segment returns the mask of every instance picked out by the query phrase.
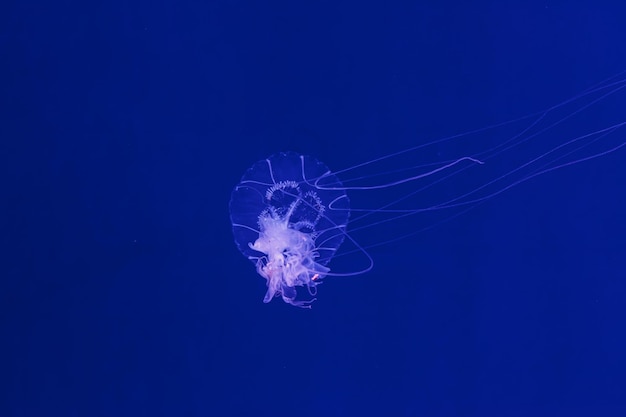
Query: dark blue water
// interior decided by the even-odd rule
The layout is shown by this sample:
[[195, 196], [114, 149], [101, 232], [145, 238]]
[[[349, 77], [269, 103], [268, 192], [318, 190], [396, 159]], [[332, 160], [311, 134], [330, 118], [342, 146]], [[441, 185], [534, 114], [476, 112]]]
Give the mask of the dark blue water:
[[[1, 210], [0, 327], [2, 338], [0, 417], [118, 416], [621, 416], [626, 414], [626, 237], [626, 149], [527, 181], [449, 222], [388, 245], [370, 249], [376, 267], [364, 276], [325, 279], [312, 310], [295, 309], [278, 299], [264, 305], [265, 283], [233, 243], [228, 208], [229, 195], [249, 165], [284, 149], [313, 155], [336, 170], [420, 143], [528, 114], [552, 106], [626, 69], [626, 6], [603, 7], [597, 2], [447, 2], [429, 6], [412, 3], [188, 1], [169, 2], [110, 1], [106, 2], [9, 2], [0, 15], [1, 84], [0, 105]], [[626, 93], [618, 90], [602, 111], [581, 112], [560, 126], [559, 135], [548, 136], [548, 148], [590, 131], [625, 121]], [[359, 235], [369, 244], [428, 225], [429, 217], [413, 216], [396, 225]], [[419, 162], [445, 160], [456, 150], [443, 144], [415, 157]], [[524, 163], [534, 156], [533, 148], [511, 153], [502, 164]], [[471, 142], [478, 150], [496, 145], [503, 137], [486, 134]], [[428, 192], [436, 200], [439, 192], [452, 194], [465, 183], [456, 180]], [[365, 195], [357, 198], [368, 208], [386, 202]], [[626, 128], [607, 138], [613, 145], [626, 141]], [[338, 258], [336, 266], [348, 268], [360, 258]], [[600, 141], [580, 154], [586, 157], [604, 148]], [[397, 198], [391, 188], [381, 198]], [[391, 160], [382, 170], [399, 167]]]

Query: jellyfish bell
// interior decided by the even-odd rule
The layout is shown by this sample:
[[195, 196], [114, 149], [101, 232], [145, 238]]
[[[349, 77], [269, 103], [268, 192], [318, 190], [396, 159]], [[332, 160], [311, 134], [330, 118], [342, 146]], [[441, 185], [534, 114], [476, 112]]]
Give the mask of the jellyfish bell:
[[[308, 307], [315, 298], [316, 288], [329, 273], [328, 263], [347, 236], [346, 228], [350, 214], [348, 196], [344, 190], [321, 190], [310, 181], [334, 187], [341, 184], [324, 164], [312, 157], [289, 152], [276, 154], [256, 163], [247, 171], [233, 191], [230, 203], [230, 211], [235, 241], [240, 251], [256, 265], [257, 272], [266, 280], [268, 289], [263, 302], [268, 302], [279, 295], [286, 303], [301, 307]], [[307, 289], [308, 301], [302, 301], [297, 290]], [[327, 210], [332, 203], [334, 210]]]
[[[289, 152], [276, 154], [254, 164], [244, 175], [231, 194], [230, 210], [235, 240], [240, 251], [255, 264], [258, 273], [266, 280], [267, 288], [264, 303], [280, 296], [286, 303], [307, 308], [315, 299], [317, 287], [325, 277], [358, 275], [371, 270], [375, 263], [368, 251], [372, 247], [392, 243], [452, 219], [516, 186], [546, 173], [610, 154], [626, 146], [623, 134], [624, 115], [614, 111], [625, 107], [619, 93], [626, 87], [626, 79], [614, 77], [548, 109], [502, 123], [421, 144], [333, 171], [314, 157]], [[355, 254], [355, 266], [345, 271], [330, 270], [331, 258]], [[428, 220], [422, 224], [414, 221], [417, 215]], [[435, 157], [443, 147], [446, 157]], [[400, 224], [398, 230], [388, 227]]]

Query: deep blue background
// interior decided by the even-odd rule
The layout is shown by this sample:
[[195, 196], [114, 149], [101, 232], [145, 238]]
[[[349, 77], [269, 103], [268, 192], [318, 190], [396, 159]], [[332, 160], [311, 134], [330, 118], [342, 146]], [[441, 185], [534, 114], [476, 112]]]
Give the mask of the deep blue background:
[[0, 363], [0, 416], [501, 416], [619, 416], [626, 414], [626, 286], [625, 151], [538, 178], [503, 194], [454, 221], [391, 246], [372, 250], [377, 268], [361, 277], [327, 279], [312, 310], [295, 309], [278, 300], [263, 305], [264, 283], [233, 243], [228, 213], [229, 194], [247, 168], [256, 161], [283, 149], [309, 153], [337, 169], [415, 144], [542, 109], [626, 68], [626, 6], [603, 7], [602, 2], [433, 2], [321, 2], [175, 1], [4, 2], [0, 16], [0, 101], [1, 215], [0, 320], [2, 359]]

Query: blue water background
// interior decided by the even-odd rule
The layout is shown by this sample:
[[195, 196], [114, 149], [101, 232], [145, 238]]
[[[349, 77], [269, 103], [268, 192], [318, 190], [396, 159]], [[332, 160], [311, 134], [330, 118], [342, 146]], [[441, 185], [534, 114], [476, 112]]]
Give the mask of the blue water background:
[[[430, 140], [521, 116], [551, 106], [626, 68], [626, 7], [617, 2], [455, 2], [383, 2], [119, 1], [104, 2], [8, 2], [0, 15], [1, 78], [0, 155], [2, 161], [0, 302], [1, 358], [0, 416], [13, 417], [83, 416], [428, 416], [626, 416], [626, 193], [626, 150], [534, 179], [439, 227], [370, 251], [377, 265], [363, 276], [326, 279], [312, 310], [296, 309], [277, 300], [263, 305], [264, 281], [234, 245], [228, 211], [230, 193], [249, 165], [284, 149], [313, 155], [335, 170]], [[626, 97], [623, 93], [606, 120], [626, 121]], [[568, 134], [587, 128], [585, 115], [570, 122]], [[399, 226], [405, 231], [422, 224], [418, 216]], [[447, 158], [443, 146], [427, 158]]]

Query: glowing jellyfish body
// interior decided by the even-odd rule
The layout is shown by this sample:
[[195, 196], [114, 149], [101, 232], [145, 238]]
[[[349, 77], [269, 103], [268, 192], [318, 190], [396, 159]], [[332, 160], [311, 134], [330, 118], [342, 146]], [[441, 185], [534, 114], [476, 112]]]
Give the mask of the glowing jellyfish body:
[[[309, 307], [316, 293], [316, 287], [324, 277], [355, 275], [371, 270], [373, 262], [366, 248], [395, 241], [419, 232], [412, 224], [396, 236], [376, 237], [365, 246], [354, 240], [353, 233], [422, 213], [445, 213], [443, 218], [431, 223], [427, 228], [457, 216], [485, 201], [519, 184], [546, 173], [610, 154], [625, 146], [623, 135], [616, 135], [626, 124], [622, 112], [617, 112], [617, 120], [607, 122], [607, 115], [626, 107], [617, 93], [626, 87], [626, 79], [609, 79], [584, 92], [545, 110], [507, 122], [429, 142], [333, 172], [315, 158], [291, 153], [280, 153], [258, 162], [249, 169], [231, 195], [230, 210], [235, 240], [241, 252], [256, 265], [257, 271], [268, 283], [264, 303], [279, 295], [287, 303], [301, 307]], [[344, 240], [351, 242], [352, 248], [348, 253], [359, 252], [367, 263], [344, 273], [331, 272], [328, 264]], [[394, 194], [368, 198], [372, 205], [351, 207], [347, 192], [373, 193], [394, 189]], [[446, 160], [426, 161], [419, 157], [443, 146], [453, 151]], [[442, 184], [452, 184], [449, 195], [436, 194], [436, 198], [429, 199], [428, 191]]]
[[[256, 163], [246, 173], [232, 194], [230, 205], [231, 217], [236, 244], [242, 253], [255, 263], [257, 271], [267, 282], [267, 292], [264, 299], [266, 303], [279, 295], [286, 303], [305, 308], [313, 301], [317, 286], [329, 271], [327, 265], [346, 236], [345, 231], [349, 216], [349, 200], [344, 190], [319, 190], [308, 182], [308, 178], [316, 179], [329, 172], [327, 167], [313, 158], [290, 153], [281, 153]], [[298, 296], [298, 287], [307, 288], [309, 299], [304, 301]], [[341, 184], [334, 175], [327, 175], [325, 184]], [[334, 203], [335, 210], [326, 210], [330, 203]]]

